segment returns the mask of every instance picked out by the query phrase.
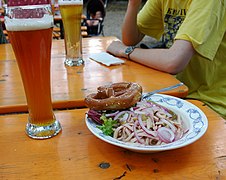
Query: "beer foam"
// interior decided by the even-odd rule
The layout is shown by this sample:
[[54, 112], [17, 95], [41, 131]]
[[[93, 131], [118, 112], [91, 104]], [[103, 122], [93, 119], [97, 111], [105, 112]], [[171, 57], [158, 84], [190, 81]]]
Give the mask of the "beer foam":
[[58, 4], [61, 5], [83, 5], [83, 0], [58, 0]]
[[23, 19], [10, 19], [10, 18], [6, 16], [5, 19], [5, 25], [7, 30], [10, 31], [23, 31], [34, 30], [47, 29], [53, 27], [53, 16], [51, 15], [45, 15], [41, 18], [27, 19], [21, 18]]

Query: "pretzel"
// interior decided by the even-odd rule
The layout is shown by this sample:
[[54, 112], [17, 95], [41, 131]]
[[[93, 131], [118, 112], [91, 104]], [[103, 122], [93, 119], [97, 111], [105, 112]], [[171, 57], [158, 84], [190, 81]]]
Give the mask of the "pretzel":
[[119, 110], [126, 109], [133, 106], [134, 105], [141, 99], [142, 93], [142, 88], [139, 84], [135, 83], [127, 82], [121, 82], [119, 83], [114, 83], [109, 85], [101, 86], [97, 88], [97, 93], [93, 93], [85, 97], [85, 102], [87, 107], [94, 110]]

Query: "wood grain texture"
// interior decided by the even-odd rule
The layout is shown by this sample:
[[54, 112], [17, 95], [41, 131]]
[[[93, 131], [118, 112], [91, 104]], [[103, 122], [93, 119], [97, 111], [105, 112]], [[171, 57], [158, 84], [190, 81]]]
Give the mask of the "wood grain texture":
[[88, 180], [99, 179], [103, 180], [116, 179], [140, 179], [144, 180], [149, 179], [161, 179], [165, 180], [170, 179], [179, 180], [184, 179], [201, 180], [199, 179], [222, 180], [226, 178], [226, 122], [220, 116], [198, 101], [190, 101], [201, 109], [206, 114], [209, 124], [207, 131], [202, 138], [190, 145], [182, 148], [158, 153], [144, 154], [129, 151], [106, 143], [95, 137], [87, 128], [84, 120], [86, 109], [82, 109], [62, 111], [55, 111], [56, 116], [63, 126], [63, 131], [55, 137], [47, 140], [33, 140], [26, 136], [24, 130], [27, 119], [27, 114], [4, 115], [0, 116], [0, 152], [1, 156], [0, 161], [0, 179], [38, 179], [47, 180], [51, 179], [60, 180], [65, 179]]
[[[98, 86], [114, 82], [129, 81], [138, 83], [143, 87], [143, 91], [146, 92], [170, 86], [180, 82], [173, 76], [130, 61], [126, 61], [123, 65], [112, 66], [108, 67], [89, 59], [89, 55], [92, 53], [97, 53], [105, 51], [107, 47], [112, 41], [117, 39], [114, 37], [92, 37], [92, 38], [83, 38], [83, 57], [86, 65], [77, 67], [65, 67], [64, 62], [65, 55], [64, 42], [63, 40], [53, 40], [52, 47], [51, 72], [52, 101], [54, 109], [65, 108], [82, 107], [85, 105], [83, 100], [86, 95], [95, 91]], [[26, 99], [21, 78], [19, 71], [12, 48], [10, 44], [0, 45], [0, 90], [1, 94], [0, 99], [0, 113], [21, 112], [27, 111]], [[164, 93], [180, 97], [184, 97], [187, 95], [188, 89], [185, 85], [178, 88]]]

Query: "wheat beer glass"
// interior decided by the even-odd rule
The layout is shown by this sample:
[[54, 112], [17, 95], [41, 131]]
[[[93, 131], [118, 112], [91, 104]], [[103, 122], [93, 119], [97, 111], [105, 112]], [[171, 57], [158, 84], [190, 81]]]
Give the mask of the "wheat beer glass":
[[66, 58], [64, 62], [66, 66], [80, 66], [80, 65], [84, 64], [84, 62], [82, 56], [82, 51], [81, 30], [81, 17], [83, 9], [83, 0], [59, 0], [58, 2], [62, 19], [64, 28], [64, 38], [65, 44]]
[[29, 137], [36, 139], [44, 139], [52, 137], [58, 134], [61, 130], [61, 125], [55, 118], [52, 108], [51, 96], [50, 77], [50, 68], [51, 50], [52, 36], [53, 18], [50, 5], [33, 5], [29, 6], [17, 6], [8, 8], [8, 12], [5, 18], [5, 22], [11, 44], [13, 48], [22, 79], [24, 87], [29, 111], [28, 120], [26, 127], [26, 132]]

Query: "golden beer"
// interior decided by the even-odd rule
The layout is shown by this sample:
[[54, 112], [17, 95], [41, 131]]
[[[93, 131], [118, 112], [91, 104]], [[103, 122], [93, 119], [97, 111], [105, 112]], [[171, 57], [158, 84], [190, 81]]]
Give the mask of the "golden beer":
[[65, 0], [63, 1], [59, 0], [61, 1], [58, 1], [62, 18], [64, 29], [64, 37], [65, 45], [66, 57], [65, 64], [69, 66], [78, 66], [84, 63], [84, 62], [82, 58], [81, 33], [81, 17], [83, 9], [83, 2], [80, 0], [75, 0], [69, 1]]
[[[51, 45], [52, 29], [48, 28], [50, 29], [27, 31], [8, 31], [9, 36], [17, 61], [21, 74], [23, 82], [29, 108], [31, 114], [30, 119], [31, 124], [36, 124], [45, 125], [52, 124], [55, 120], [52, 110], [52, 106], [50, 92], [50, 67], [50, 55]], [[42, 44], [42, 48], [38, 47]], [[25, 51], [27, 53], [21, 53]], [[39, 74], [39, 76], [36, 75]]]
[[[5, 21], [9, 36], [10, 41], [12, 45], [16, 58], [18, 64], [24, 87], [29, 111], [28, 123], [26, 127], [26, 133], [31, 137], [37, 139], [43, 139], [51, 137], [59, 133], [61, 127], [59, 123], [55, 118], [52, 108], [51, 94], [50, 79], [50, 66], [51, 54], [52, 32], [52, 16], [47, 16], [40, 18], [19, 18], [11, 19], [7, 17]], [[32, 7], [23, 8], [30, 10]], [[35, 8], [42, 8], [42, 6], [39, 6]], [[9, 14], [14, 12], [9, 10]]]

